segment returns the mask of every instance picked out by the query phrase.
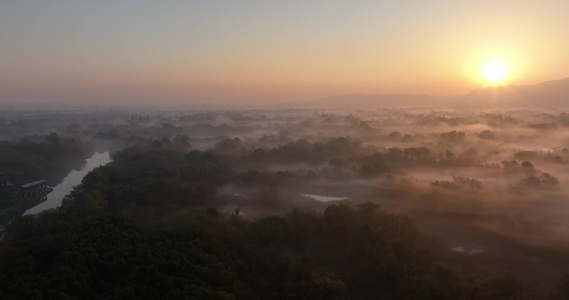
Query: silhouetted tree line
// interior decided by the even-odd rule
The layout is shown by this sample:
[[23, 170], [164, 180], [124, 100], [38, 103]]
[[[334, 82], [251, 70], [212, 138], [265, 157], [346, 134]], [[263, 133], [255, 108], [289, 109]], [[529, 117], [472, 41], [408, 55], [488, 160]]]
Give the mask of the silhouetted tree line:
[[25, 137], [15, 141], [0, 141], [0, 172], [12, 174], [30, 173], [41, 178], [45, 178], [51, 186], [59, 183], [72, 169], [81, 169], [85, 163], [85, 159], [94, 152], [92, 145], [71, 137], [63, 137], [54, 132], [44, 136], [35, 136]]

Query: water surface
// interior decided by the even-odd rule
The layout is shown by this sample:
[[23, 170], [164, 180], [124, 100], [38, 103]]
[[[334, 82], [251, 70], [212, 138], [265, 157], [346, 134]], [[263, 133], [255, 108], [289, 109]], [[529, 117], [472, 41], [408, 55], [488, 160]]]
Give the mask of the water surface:
[[303, 194], [300, 196], [311, 198], [321, 202], [326, 202], [343, 200], [349, 199], [346, 197], [335, 197], [318, 195], [310, 194]]
[[83, 177], [89, 172], [98, 166], [105, 165], [111, 161], [109, 152], [104, 152], [102, 153], [96, 153], [91, 157], [86, 160], [86, 164], [80, 171], [74, 170], [69, 173], [63, 180], [61, 183], [54, 187], [52, 192], [47, 195], [47, 200], [28, 210], [23, 215], [35, 214], [48, 209], [60, 207], [63, 197], [66, 195], [73, 189], [73, 187], [81, 183]]

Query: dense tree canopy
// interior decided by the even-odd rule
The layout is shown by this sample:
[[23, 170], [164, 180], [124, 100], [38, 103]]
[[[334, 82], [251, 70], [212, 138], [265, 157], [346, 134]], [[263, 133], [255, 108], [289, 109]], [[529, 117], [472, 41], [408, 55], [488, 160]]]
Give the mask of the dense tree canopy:
[[[238, 174], [225, 165], [211, 152], [196, 150], [186, 153], [169, 150], [133, 147], [113, 154], [113, 163], [91, 171], [65, 200], [59, 209], [20, 218], [11, 223], [6, 230], [0, 248], [0, 299], [320, 299], [524, 299], [530, 296], [519, 279], [511, 274], [496, 272], [480, 277], [463, 277], [458, 270], [461, 266], [449, 259], [453, 254], [438, 241], [419, 232], [412, 219], [404, 215], [389, 213], [376, 203], [366, 202], [353, 206], [341, 202], [330, 205], [321, 213], [294, 209], [281, 216], [266, 216], [255, 219], [243, 219], [238, 212], [228, 215], [221, 214], [216, 207], [220, 200], [216, 190], [223, 183], [240, 181], [253, 183], [265, 180], [263, 173], [254, 171]], [[456, 177], [448, 183], [469, 191], [483, 188], [478, 180], [465, 177]], [[419, 161], [430, 154], [423, 149], [405, 150], [389, 152], [410, 161]], [[332, 140], [334, 157], [352, 146], [347, 139]], [[567, 292], [565, 276], [551, 296], [560, 297]], [[310, 149], [306, 143], [298, 142], [295, 147]], [[383, 155], [373, 155], [370, 159], [381, 161]], [[333, 162], [340, 169], [344, 163]]]

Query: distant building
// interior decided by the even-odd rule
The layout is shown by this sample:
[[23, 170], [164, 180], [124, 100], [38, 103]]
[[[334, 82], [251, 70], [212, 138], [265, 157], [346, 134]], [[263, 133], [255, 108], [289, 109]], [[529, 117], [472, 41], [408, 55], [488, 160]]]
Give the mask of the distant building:
[[46, 181], [31, 174], [23, 174], [12, 176], [5, 174], [0, 174], [0, 192], [6, 197], [8, 197], [12, 200], [13, 204], [19, 204], [28, 199], [33, 198], [44, 198], [48, 194], [50, 190], [47, 186]]

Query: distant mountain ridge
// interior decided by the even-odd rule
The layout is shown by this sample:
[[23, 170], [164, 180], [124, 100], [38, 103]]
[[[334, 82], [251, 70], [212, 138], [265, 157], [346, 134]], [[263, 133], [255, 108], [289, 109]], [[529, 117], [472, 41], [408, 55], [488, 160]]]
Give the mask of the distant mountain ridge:
[[533, 85], [512, 85], [496, 87], [491, 87], [474, 90], [456, 100], [461, 100], [463, 106], [476, 106], [521, 107], [560, 107], [569, 106], [569, 78], [549, 81]]
[[445, 97], [420, 94], [364, 94], [360, 93], [328, 97], [319, 100], [315, 104], [320, 106], [339, 107], [384, 107], [407, 106], [440, 106], [463, 107], [564, 107], [569, 106], [569, 77], [564, 79], [548, 81], [533, 85], [511, 85], [476, 89], [464, 95], [452, 97]]

